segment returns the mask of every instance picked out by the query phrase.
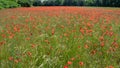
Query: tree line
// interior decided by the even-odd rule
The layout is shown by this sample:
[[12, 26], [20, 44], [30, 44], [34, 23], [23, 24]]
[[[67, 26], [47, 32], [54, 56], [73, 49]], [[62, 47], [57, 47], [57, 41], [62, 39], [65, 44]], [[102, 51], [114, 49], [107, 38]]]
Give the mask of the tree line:
[[120, 0], [0, 0], [0, 8], [9, 8], [20, 7], [24, 7], [39, 6], [96, 6], [111, 7], [120, 7]]

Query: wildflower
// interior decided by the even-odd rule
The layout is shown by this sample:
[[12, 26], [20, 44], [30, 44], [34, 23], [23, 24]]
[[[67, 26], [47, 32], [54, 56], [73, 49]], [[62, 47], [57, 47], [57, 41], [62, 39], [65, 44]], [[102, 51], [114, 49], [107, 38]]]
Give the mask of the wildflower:
[[100, 52], [99, 51], [99, 55], [102, 55], [104, 53]]
[[14, 36], [14, 34], [11, 34], [9, 37], [9, 39], [12, 39]]
[[68, 68], [67, 64], [66, 66], [65, 64], [64, 68]]
[[112, 65], [107, 67], [105, 68], [114, 68]]
[[16, 17], [15, 16], [11, 16], [11, 19], [15, 19]]
[[104, 39], [104, 37], [102, 36], [98, 39], [101, 41], [105, 40]]
[[6, 35], [5, 34], [1, 34], [2, 37], [5, 38], [6, 38]]
[[70, 59], [72, 60], [72, 61], [76, 59], [74, 57]]
[[82, 66], [85, 64], [81, 61], [80, 63], [79, 61], [79, 65]]
[[27, 19], [24, 21], [27, 23], [30, 21]]
[[16, 63], [20, 62], [16, 59], [16, 60], [13, 61]]
[[62, 38], [62, 35], [60, 35], [60, 38]]
[[105, 46], [104, 42], [101, 42], [100, 44], [102, 47]]
[[67, 33], [63, 33], [65, 34], [63, 35], [67, 37], [69, 35]]
[[19, 26], [16, 26], [13, 28], [15, 32], [19, 32], [20, 30], [21, 29], [17, 27]]
[[87, 26], [89, 27], [93, 26], [89, 23], [87, 23]]
[[52, 30], [52, 35], [54, 35], [55, 31], [54, 27]]
[[90, 47], [86, 44], [84, 47], [87, 49]]
[[49, 40], [44, 40], [45, 42], [49, 44], [50, 43]]
[[113, 36], [114, 33], [113, 32], [109, 32], [109, 36]]
[[33, 25], [32, 27], [33, 29], [36, 28], [36, 25]]
[[31, 46], [32, 48], [36, 48], [34, 47], [37, 45], [33, 44]]
[[109, 68], [115, 68], [113, 66], [109, 66]]
[[110, 29], [112, 32], [113, 29], [111, 25]]
[[80, 46], [77, 47], [80, 48]]
[[31, 52], [27, 52], [27, 53], [30, 57], [32, 54]]
[[114, 52], [116, 50], [112, 47], [110, 47], [109, 50], [110, 52]]
[[7, 42], [3, 41], [1, 43], [0, 41], [0, 46], [5, 44]]
[[84, 29], [80, 28], [80, 32], [84, 35]]
[[91, 55], [94, 55], [96, 52], [96, 50], [92, 50], [91, 53]]
[[62, 28], [64, 28], [64, 25], [59, 26]]
[[29, 36], [28, 38], [27, 36], [26, 40], [30, 40]]
[[70, 65], [73, 63], [70, 61], [68, 61], [67, 64]]
[[7, 58], [11, 61], [13, 60], [13, 57], [11, 57]]
[[90, 33], [94, 31], [92, 30], [86, 30], [86, 33]]

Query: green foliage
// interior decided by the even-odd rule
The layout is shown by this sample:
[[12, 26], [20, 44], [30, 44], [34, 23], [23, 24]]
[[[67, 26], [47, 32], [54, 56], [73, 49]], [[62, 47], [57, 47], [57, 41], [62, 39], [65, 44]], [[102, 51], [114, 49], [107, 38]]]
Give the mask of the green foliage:
[[43, 3], [39, 0], [35, 0], [33, 4], [35, 6], [41, 6], [42, 4]]
[[3, 9], [2, 5], [1, 7], [0, 5], [0, 9]]
[[20, 5], [13, 1], [5, 0], [0, 0], [0, 6], [1, 10], [3, 8], [13, 8], [21, 6]]
[[18, 0], [18, 4], [19, 4], [24, 7], [31, 7], [33, 5], [34, 1], [35, 0]]
[[0, 1], [0, 9], [4, 8], [2, 7], [2, 3]]

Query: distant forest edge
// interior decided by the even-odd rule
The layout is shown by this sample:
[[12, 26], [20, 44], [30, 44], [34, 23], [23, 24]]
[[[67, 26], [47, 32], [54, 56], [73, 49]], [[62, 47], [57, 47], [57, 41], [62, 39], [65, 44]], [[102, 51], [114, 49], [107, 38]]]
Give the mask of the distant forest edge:
[[24, 7], [39, 6], [95, 6], [110, 7], [120, 7], [120, 0], [0, 0], [0, 9], [5, 8], [9, 8]]

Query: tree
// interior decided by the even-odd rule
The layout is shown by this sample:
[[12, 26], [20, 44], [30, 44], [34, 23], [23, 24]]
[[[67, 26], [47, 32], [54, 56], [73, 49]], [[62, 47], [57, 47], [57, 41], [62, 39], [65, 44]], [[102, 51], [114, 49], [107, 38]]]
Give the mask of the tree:
[[62, 1], [60, 0], [56, 0], [55, 3], [56, 6], [58, 6], [62, 5]]
[[71, 6], [72, 5], [72, 1], [74, 0], [64, 0], [64, 1], [63, 5], [67, 6]]
[[29, 7], [33, 6], [34, 0], [18, 0], [18, 4], [19, 4], [24, 7]]
[[39, 6], [63, 6], [61, 5], [66, 6], [99, 6], [114, 7], [120, 7], [120, 0], [0, 0], [0, 9], [3, 8], [10, 8], [22, 6], [23, 7]]
[[13, 8], [21, 6], [15, 2], [11, 0], [0, 0], [0, 9], [5, 8]]
[[42, 4], [41, 0], [35, 0], [33, 4], [33, 6], [42, 6]]

